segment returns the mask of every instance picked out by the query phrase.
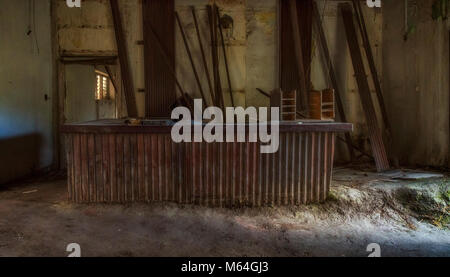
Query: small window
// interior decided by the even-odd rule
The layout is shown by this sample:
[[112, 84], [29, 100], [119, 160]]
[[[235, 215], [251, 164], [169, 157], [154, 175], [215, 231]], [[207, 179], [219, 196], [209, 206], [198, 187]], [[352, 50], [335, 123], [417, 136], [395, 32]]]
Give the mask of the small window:
[[96, 84], [95, 99], [98, 100], [106, 100], [111, 98], [110, 89], [110, 80], [108, 76], [104, 73], [100, 71], [96, 71]]

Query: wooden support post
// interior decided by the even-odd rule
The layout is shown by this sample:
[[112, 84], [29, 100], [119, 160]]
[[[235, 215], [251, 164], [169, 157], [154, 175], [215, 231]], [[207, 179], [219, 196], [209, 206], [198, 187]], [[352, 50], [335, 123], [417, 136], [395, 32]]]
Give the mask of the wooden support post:
[[128, 55], [127, 47], [121, 19], [120, 12], [117, 0], [110, 0], [110, 5], [111, 7], [114, 24], [115, 35], [118, 52], [119, 60], [121, 68], [122, 80], [124, 85], [124, 89], [128, 115], [130, 117], [136, 117], [138, 116], [135, 96], [134, 87], [131, 74]]
[[[316, 1], [313, 1], [313, 15], [314, 25], [319, 38], [323, 56], [326, 68], [328, 71], [328, 75], [332, 85], [335, 91], [335, 96], [336, 102], [339, 115], [342, 122], [348, 122], [345, 113], [342, 98], [342, 94], [339, 87], [334, 67], [332, 63], [330, 54], [320, 15], [317, 5]], [[353, 161], [355, 157], [355, 154], [353, 150], [352, 143], [351, 135], [348, 133], [345, 134], [345, 139], [350, 156], [351, 160]]]
[[338, 5], [343, 17], [346, 35], [354, 70], [360, 96], [365, 114], [366, 122], [368, 126], [369, 136], [377, 169], [379, 172], [387, 170], [390, 168], [389, 162], [377, 118], [376, 113], [371, 96], [370, 90], [359, 45], [355, 26], [353, 20], [353, 14], [351, 6], [347, 3], [343, 3]]

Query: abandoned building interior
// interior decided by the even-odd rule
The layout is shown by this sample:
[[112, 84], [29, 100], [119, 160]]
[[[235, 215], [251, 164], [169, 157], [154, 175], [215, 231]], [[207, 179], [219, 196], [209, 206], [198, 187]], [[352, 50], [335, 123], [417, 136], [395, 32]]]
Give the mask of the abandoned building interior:
[[[82, 0], [80, 7], [70, 7], [67, 0], [0, 0], [0, 256], [67, 256], [66, 245], [77, 241], [88, 256], [368, 256], [367, 245], [377, 242], [386, 256], [450, 256], [450, 28], [446, 0], [381, 0], [381, 7], [371, 6], [363, 0]], [[209, 142], [205, 139], [175, 142], [171, 132], [180, 118], [171, 117], [176, 108], [193, 113], [201, 99], [202, 109], [217, 107], [224, 121], [230, 108], [244, 108], [244, 141]], [[264, 122], [273, 133], [280, 130], [275, 153], [262, 153], [263, 142], [249, 141], [251, 120], [254, 124]], [[259, 119], [261, 108], [268, 108], [269, 119]], [[208, 120], [200, 117], [200, 127], [207, 128]], [[271, 124], [278, 117], [277, 129]]]

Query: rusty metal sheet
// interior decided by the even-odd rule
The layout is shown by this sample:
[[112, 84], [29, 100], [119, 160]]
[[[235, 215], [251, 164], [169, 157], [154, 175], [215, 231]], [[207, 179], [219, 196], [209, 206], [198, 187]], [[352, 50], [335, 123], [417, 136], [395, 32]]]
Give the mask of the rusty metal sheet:
[[68, 183], [68, 196], [70, 201], [81, 203], [121, 203], [167, 201], [185, 204], [195, 204], [209, 206], [223, 206], [246, 205], [252, 206], [301, 204], [323, 202], [329, 192], [333, 163], [335, 136], [334, 132], [282, 132], [280, 136], [280, 147], [278, 152], [273, 154], [260, 154], [260, 143], [173, 143], [169, 134], [95, 134], [66, 134], [69, 178]]

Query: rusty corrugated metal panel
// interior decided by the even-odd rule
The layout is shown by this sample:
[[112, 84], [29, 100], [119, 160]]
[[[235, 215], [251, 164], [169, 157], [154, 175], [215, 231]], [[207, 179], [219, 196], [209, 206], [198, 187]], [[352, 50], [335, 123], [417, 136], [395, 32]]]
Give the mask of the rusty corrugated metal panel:
[[[170, 117], [170, 106], [175, 103], [176, 99], [175, 81], [172, 75], [171, 68], [175, 68], [175, 7], [174, 0], [144, 0], [142, 5], [143, 15], [144, 51], [146, 102], [146, 117]], [[153, 26], [152, 27], [163, 46], [169, 61], [164, 61], [165, 58], [156, 44], [158, 43], [153, 38], [152, 32], [149, 26]]]
[[273, 154], [260, 154], [260, 143], [188, 143], [174, 144], [168, 134], [67, 134], [68, 178], [68, 196], [70, 200], [79, 203], [120, 203], [164, 201], [211, 206], [251, 205], [249, 206], [304, 204], [321, 202], [325, 200], [329, 190], [333, 163], [334, 143], [334, 132], [286, 132], [280, 134], [280, 147], [278, 152]]

